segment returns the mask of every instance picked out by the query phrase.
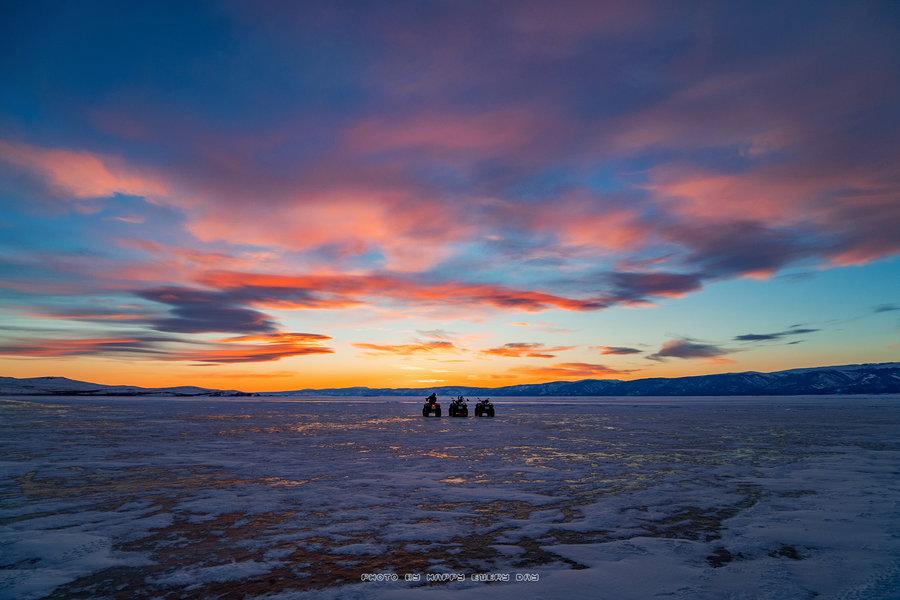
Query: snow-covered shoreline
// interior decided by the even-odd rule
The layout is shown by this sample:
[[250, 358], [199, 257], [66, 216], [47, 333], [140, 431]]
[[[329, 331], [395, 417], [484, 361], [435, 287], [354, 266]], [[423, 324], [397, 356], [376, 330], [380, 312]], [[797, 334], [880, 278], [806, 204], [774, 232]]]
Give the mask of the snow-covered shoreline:
[[[495, 420], [424, 420], [410, 403], [278, 402], [80, 398], [0, 399], [0, 598], [131, 595], [345, 598], [653, 598], [889, 598], [900, 582], [900, 442], [900, 397], [875, 396], [846, 398], [685, 399], [645, 402], [632, 398], [592, 403], [506, 404]], [[404, 573], [536, 573], [539, 582], [484, 583], [470, 580], [431, 586], [401, 581]], [[400, 573], [399, 583], [360, 582], [363, 573]]]

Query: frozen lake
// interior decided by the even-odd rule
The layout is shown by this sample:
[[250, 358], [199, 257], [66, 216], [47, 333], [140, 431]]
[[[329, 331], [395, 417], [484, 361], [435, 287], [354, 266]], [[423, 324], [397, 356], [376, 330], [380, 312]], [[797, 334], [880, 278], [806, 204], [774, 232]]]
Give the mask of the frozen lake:
[[[304, 399], [0, 398], [0, 598], [422, 598], [573, 598], [898, 599], [900, 587], [900, 396], [854, 397], [503, 399], [496, 419], [423, 419], [415, 399]], [[367, 574], [399, 576], [399, 581], [361, 581]], [[510, 582], [472, 580], [476, 575]], [[443, 573], [444, 582], [425, 581]]]

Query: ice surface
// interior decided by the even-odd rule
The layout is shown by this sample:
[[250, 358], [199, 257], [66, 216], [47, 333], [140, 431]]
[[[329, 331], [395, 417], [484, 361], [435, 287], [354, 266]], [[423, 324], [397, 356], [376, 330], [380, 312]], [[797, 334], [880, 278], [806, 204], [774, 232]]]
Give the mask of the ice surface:
[[[417, 403], [394, 401], [327, 401], [106, 398], [0, 398], [0, 598], [83, 597], [387, 598], [506, 598], [857, 599], [900, 599], [900, 397], [546, 399], [498, 403], [497, 419], [422, 419]], [[425, 573], [466, 574], [466, 580], [425, 583]], [[510, 582], [472, 581], [471, 574], [510, 574]], [[365, 573], [399, 575], [399, 581], [360, 581]], [[404, 573], [423, 573], [422, 582], [403, 581]], [[522, 574], [538, 575], [539, 581], [514, 581]]]

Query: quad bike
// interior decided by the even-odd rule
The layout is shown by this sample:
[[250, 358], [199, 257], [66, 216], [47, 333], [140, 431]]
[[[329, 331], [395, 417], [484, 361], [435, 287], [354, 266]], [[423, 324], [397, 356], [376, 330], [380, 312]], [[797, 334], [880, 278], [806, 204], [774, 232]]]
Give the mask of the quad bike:
[[432, 416], [437, 417], [441, 417], [441, 406], [434, 397], [429, 397], [426, 402], [423, 406], [422, 413], [423, 417], [427, 417]]
[[449, 408], [449, 417], [468, 417], [468, 407], [461, 395], [457, 399], [452, 402]]
[[475, 407], [475, 417], [495, 417], [495, 411], [493, 403], [491, 403], [489, 398], [478, 401]]

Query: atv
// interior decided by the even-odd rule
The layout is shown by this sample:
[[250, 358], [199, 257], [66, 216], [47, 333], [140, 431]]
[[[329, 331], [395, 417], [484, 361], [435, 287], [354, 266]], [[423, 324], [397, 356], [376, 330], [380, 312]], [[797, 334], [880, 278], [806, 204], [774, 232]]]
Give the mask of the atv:
[[426, 402], [423, 406], [422, 413], [423, 417], [427, 417], [432, 416], [437, 417], [441, 417], [441, 406], [437, 401], [435, 397], [429, 397]]
[[495, 411], [493, 403], [491, 403], [489, 397], [483, 400], [479, 400], [475, 407], [475, 417], [495, 417]]
[[449, 417], [468, 417], [468, 407], [463, 397], [459, 396], [457, 399], [452, 402], [449, 408]]

